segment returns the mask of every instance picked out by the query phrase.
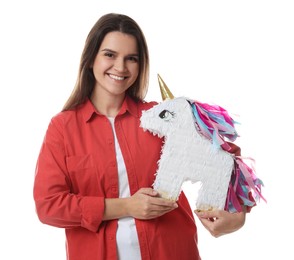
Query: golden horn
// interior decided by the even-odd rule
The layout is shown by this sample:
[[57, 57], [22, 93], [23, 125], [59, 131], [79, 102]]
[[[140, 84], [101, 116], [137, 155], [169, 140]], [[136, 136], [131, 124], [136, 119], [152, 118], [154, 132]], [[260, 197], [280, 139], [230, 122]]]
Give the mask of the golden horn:
[[167, 99], [173, 99], [174, 97], [173, 95], [165, 83], [162, 79], [158, 73], [158, 80], [160, 88], [161, 94], [163, 101]]

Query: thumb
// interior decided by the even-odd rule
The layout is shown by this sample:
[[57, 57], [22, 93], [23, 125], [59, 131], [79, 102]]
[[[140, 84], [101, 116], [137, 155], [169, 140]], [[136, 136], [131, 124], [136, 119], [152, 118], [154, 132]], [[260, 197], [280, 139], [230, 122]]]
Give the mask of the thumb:
[[196, 210], [194, 211], [197, 216], [199, 217], [197, 218], [203, 218], [207, 219], [212, 218], [216, 218], [216, 214], [217, 215], [215, 211], [198, 211]]

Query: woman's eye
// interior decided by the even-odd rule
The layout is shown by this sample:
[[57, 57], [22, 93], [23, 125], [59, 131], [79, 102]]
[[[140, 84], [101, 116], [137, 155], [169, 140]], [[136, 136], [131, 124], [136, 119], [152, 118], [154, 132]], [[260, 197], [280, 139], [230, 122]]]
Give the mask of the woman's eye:
[[160, 112], [159, 117], [164, 120], [167, 121], [168, 121], [174, 117], [174, 113], [167, 110], [162, 110], [164, 111]]
[[138, 58], [139, 57], [131, 56], [127, 58], [128, 60], [134, 62], [138, 62]]
[[103, 54], [105, 55], [104, 56], [112, 58], [114, 55], [115, 54], [107, 52]]

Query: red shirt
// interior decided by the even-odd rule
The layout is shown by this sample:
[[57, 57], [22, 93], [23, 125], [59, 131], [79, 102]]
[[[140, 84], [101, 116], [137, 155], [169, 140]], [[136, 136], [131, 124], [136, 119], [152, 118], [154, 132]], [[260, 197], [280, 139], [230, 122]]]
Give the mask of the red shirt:
[[[117, 220], [102, 221], [104, 210], [104, 198], [118, 198], [118, 175], [113, 133], [109, 119], [98, 113], [91, 102], [88, 100], [73, 111], [62, 112], [53, 117], [48, 127], [37, 163], [34, 187], [34, 197], [38, 216], [41, 222], [65, 229], [67, 242], [67, 254], [69, 260], [111, 260], [117, 259], [116, 240]], [[160, 217], [150, 220], [141, 220], [135, 219], [142, 259], [179, 260], [200, 260], [197, 244], [197, 231], [192, 211], [183, 192], [178, 201], [178, 208]], [[143, 187], [152, 187], [159, 158], [162, 144], [162, 140], [148, 132], [144, 132], [140, 125], [140, 118], [142, 111], [151, 108], [155, 103], [135, 102], [127, 96], [115, 121], [115, 129], [126, 166], [131, 194]]]

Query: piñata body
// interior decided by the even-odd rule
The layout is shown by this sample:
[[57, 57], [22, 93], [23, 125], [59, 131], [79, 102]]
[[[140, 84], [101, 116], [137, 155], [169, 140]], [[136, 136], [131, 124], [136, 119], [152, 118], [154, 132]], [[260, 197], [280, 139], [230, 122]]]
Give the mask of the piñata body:
[[[244, 205], [252, 206], [256, 203], [249, 194], [252, 188], [259, 197], [261, 195], [260, 190], [261, 181], [255, 177], [254, 173], [239, 159], [234, 155], [227, 151], [229, 146], [224, 140], [220, 134], [223, 130], [230, 138], [235, 139], [237, 135], [231, 121], [229, 125], [224, 119], [225, 110], [221, 111], [221, 120], [225, 121], [222, 123], [217, 122], [219, 119], [200, 111], [204, 107], [198, 104], [200, 104], [183, 97], [171, 99], [167, 99], [147, 111], [144, 111], [141, 117], [141, 127], [145, 130], [164, 138], [164, 142], [154, 184], [154, 189], [158, 191], [162, 197], [175, 201], [177, 200], [182, 190], [182, 186], [184, 182], [189, 181], [193, 183], [198, 182], [202, 183], [196, 202], [196, 209], [201, 210], [225, 209], [232, 212], [241, 211], [240, 201], [243, 199]], [[204, 120], [210, 120], [214, 125], [209, 126], [205, 131], [204, 126], [210, 125]], [[238, 165], [246, 171], [239, 171]], [[238, 191], [240, 196], [237, 195]]]

